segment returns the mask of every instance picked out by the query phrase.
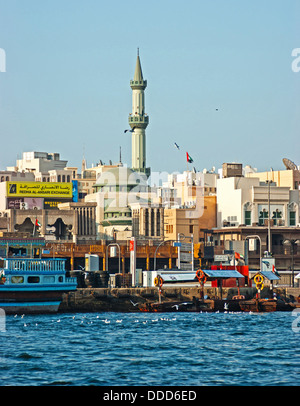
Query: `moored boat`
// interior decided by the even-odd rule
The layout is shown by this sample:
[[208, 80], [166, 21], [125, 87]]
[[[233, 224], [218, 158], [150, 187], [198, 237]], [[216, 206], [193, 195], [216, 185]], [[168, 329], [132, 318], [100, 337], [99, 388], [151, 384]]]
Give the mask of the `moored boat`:
[[62, 299], [63, 294], [76, 289], [77, 285], [76, 278], [66, 277], [65, 264], [65, 259], [18, 258], [2, 258], [0, 261], [0, 308], [4, 310], [7, 314], [28, 313], [50, 313], [57, 312]]
[[272, 299], [261, 299], [256, 298], [248, 300], [240, 301], [239, 304], [241, 311], [248, 312], [272, 312], [276, 311], [276, 307], [277, 305], [276, 300]]

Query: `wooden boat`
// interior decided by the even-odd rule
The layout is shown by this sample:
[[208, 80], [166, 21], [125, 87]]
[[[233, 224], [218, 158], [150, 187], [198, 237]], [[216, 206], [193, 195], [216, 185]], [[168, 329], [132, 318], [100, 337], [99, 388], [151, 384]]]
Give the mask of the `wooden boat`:
[[15, 314], [19, 313], [23, 314], [32, 313], [52, 313], [57, 312], [62, 299], [63, 293], [76, 290], [77, 286], [76, 278], [67, 277], [65, 269], [65, 259], [59, 259], [22, 258], [5, 258], [0, 261], [0, 308], [4, 310], [6, 314]]
[[272, 312], [276, 311], [276, 300], [272, 299], [258, 299], [254, 298], [256, 299], [247, 300], [243, 300], [239, 302], [239, 305], [241, 309], [241, 311], [248, 312]]
[[139, 310], [142, 312], [198, 312], [202, 311], [213, 312], [214, 310], [214, 300], [200, 300], [196, 299], [196, 300], [184, 302], [182, 301], [177, 301], [155, 302], [147, 302], [139, 306]]

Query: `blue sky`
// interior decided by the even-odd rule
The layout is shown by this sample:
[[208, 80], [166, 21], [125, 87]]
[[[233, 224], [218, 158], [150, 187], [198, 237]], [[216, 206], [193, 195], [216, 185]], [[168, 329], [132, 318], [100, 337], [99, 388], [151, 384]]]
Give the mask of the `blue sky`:
[[[154, 171], [182, 171], [186, 169], [186, 150], [193, 157], [196, 169], [219, 167], [225, 162], [233, 161], [251, 165], [259, 170], [284, 169], [282, 158], [286, 157], [300, 165], [300, 113], [300, 74], [292, 71], [292, 50], [300, 47], [300, 0], [185, 0], [154, 0], [150, 2], [86, 0], [0, 0], [0, 47], [6, 52], [6, 73], [0, 73], [0, 169], [13, 165], [22, 152], [34, 150], [60, 153], [70, 166], [80, 166], [84, 150], [89, 166], [98, 162], [118, 161], [121, 145], [123, 162], [131, 166], [131, 138], [123, 133], [128, 126], [128, 116], [131, 111], [131, 91], [129, 83], [133, 77], [138, 46], [144, 77], [149, 82], [146, 91], [146, 111], [151, 121], [146, 131], [147, 145], [147, 164]], [[180, 151], [175, 149], [174, 141], [180, 146]]]

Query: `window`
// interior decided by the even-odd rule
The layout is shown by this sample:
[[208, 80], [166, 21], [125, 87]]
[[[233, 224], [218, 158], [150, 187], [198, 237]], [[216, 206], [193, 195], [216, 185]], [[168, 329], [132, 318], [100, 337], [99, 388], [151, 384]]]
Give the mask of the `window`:
[[259, 217], [259, 225], [264, 225], [266, 219], [267, 221], [268, 219], [268, 210], [267, 212], [264, 208], [263, 211], [260, 212]]
[[43, 282], [46, 283], [54, 283], [55, 281], [55, 276], [44, 276], [43, 278]]
[[166, 225], [166, 232], [169, 233], [173, 233], [173, 225]]
[[38, 283], [40, 282], [40, 278], [37, 276], [29, 276], [28, 279], [28, 283]]
[[22, 276], [12, 276], [11, 279], [11, 283], [20, 284], [20, 283], [24, 283], [24, 277]]
[[277, 209], [277, 210], [273, 212], [273, 214], [272, 218], [274, 222], [274, 225], [278, 225], [278, 220], [282, 218], [282, 212]]
[[192, 234], [193, 234], [193, 225], [189, 225], [189, 233]]
[[246, 210], [245, 213], [245, 224], [247, 225], [251, 225], [251, 211]]
[[294, 211], [290, 211], [289, 216], [289, 225], [292, 226], [296, 226], [296, 212]]

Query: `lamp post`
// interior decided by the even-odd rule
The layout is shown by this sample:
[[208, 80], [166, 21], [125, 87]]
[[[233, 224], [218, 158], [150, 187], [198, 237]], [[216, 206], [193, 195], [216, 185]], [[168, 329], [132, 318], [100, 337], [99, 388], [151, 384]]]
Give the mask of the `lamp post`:
[[283, 242], [283, 244], [289, 244], [291, 248], [290, 250], [291, 256], [292, 257], [291, 260], [292, 261], [291, 265], [292, 275], [292, 287], [294, 287], [294, 248], [300, 241], [299, 239], [285, 239]]
[[266, 180], [266, 182], [268, 185], [268, 253], [270, 256], [271, 250], [271, 236], [270, 221], [271, 217], [270, 219], [270, 184], [274, 182], [271, 180]]
[[155, 251], [154, 258], [154, 272], [156, 269], [156, 255], [159, 247], [165, 243], [168, 242], [173, 242], [176, 240], [171, 239], [169, 240], [165, 240], [160, 243], [157, 247]]

